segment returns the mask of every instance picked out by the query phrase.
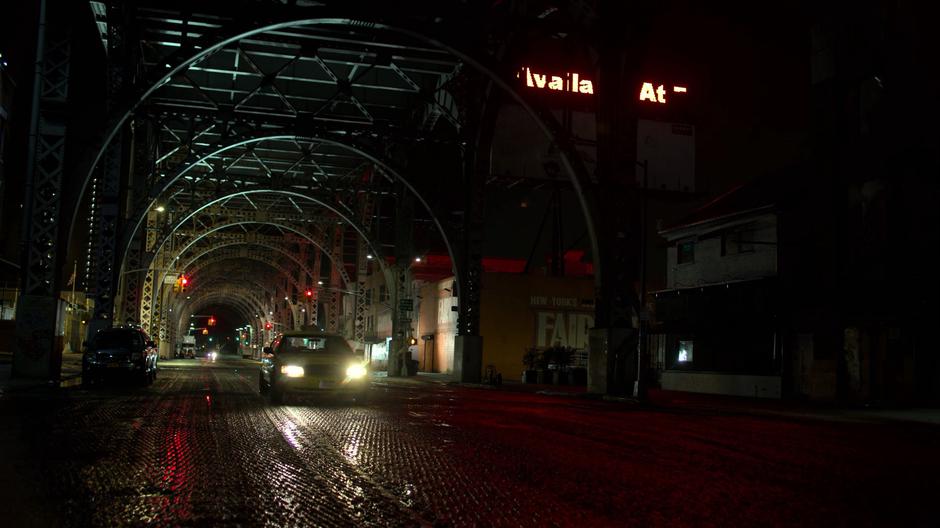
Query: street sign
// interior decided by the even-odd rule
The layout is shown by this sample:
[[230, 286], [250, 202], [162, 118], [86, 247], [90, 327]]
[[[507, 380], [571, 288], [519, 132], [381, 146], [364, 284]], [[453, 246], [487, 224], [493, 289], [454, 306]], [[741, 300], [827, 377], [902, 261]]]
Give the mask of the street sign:
[[399, 304], [399, 310], [404, 311], [413, 311], [414, 307], [414, 300], [409, 298], [400, 299]]

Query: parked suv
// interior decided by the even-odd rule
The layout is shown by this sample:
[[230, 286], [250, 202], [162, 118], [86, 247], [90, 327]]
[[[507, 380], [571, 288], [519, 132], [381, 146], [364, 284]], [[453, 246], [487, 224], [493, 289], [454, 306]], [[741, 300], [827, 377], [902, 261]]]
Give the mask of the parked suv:
[[84, 385], [89, 385], [107, 378], [128, 378], [143, 385], [148, 385], [156, 378], [158, 352], [154, 343], [143, 331], [135, 328], [111, 328], [98, 331], [90, 342], [85, 342], [82, 369], [82, 380]]

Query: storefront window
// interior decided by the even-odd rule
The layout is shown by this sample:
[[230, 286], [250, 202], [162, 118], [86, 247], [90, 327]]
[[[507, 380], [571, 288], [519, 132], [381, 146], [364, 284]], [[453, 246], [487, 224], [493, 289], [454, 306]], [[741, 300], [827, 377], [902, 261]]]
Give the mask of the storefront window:
[[679, 343], [678, 357], [677, 361], [680, 363], [684, 363], [688, 364], [693, 362], [693, 341], [689, 340], [680, 340]]

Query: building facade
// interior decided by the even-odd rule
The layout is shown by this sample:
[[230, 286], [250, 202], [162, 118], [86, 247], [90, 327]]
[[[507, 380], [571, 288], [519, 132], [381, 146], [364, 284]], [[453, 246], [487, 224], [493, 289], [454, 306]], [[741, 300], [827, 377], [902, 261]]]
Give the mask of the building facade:
[[661, 232], [667, 243], [667, 289], [654, 292], [655, 318], [651, 325], [649, 352], [660, 385], [663, 389], [757, 397], [780, 398], [782, 393], [782, 380], [779, 330], [777, 322], [777, 214], [769, 204], [738, 212], [723, 213], [716, 205], [731, 198], [724, 197], [696, 214], [690, 220]]

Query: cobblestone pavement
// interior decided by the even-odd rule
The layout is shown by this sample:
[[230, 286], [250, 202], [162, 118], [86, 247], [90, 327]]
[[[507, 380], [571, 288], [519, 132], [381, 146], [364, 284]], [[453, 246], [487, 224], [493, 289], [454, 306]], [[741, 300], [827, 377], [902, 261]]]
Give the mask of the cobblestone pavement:
[[158, 382], [147, 388], [116, 386], [93, 389], [62, 389], [6, 395], [0, 401], [0, 526], [585, 526], [936, 526], [940, 520], [935, 500], [940, 483], [940, 428], [929, 425], [832, 423], [696, 412], [635, 410], [616, 403], [435, 384], [384, 384], [373, 389], [369, 402], [299, 401], [272, 407], [257, 391], [257, 370], [246, 361], [207, 367], [194, 363], [161, 370]]

